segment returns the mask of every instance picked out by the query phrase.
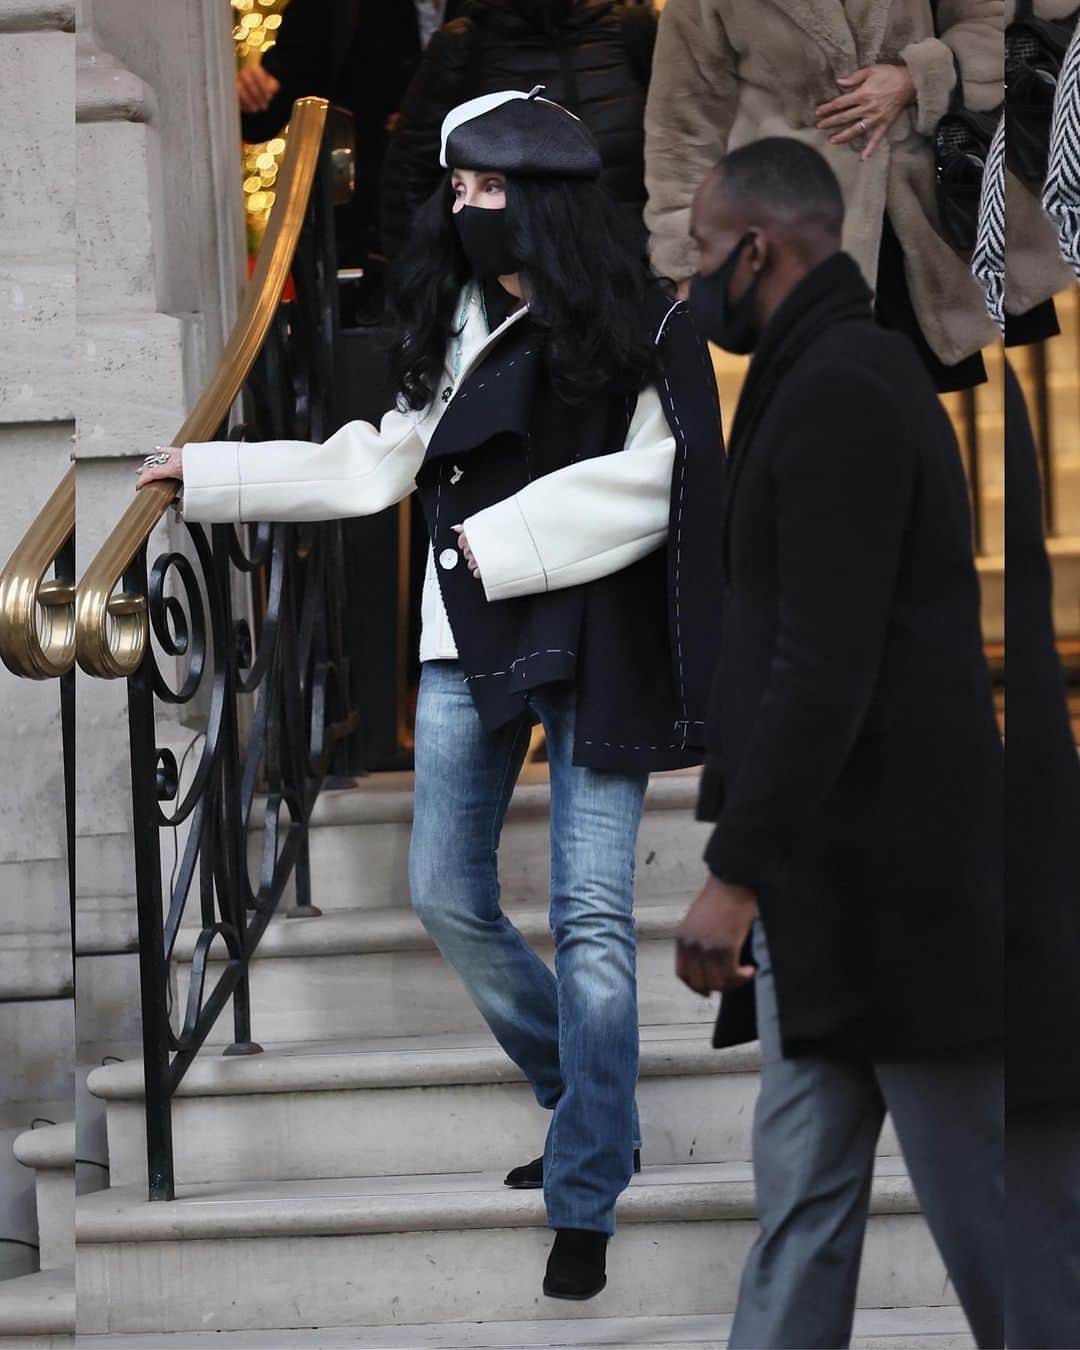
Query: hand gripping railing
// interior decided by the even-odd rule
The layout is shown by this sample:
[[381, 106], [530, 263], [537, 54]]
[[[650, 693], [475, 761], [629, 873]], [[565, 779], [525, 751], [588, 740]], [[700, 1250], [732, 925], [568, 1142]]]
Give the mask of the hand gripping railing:
[[[75, 466], [68, 470], [9, 559], [0, 576], [0, 658], [12, 673], [26, 678], [42, 680], [61, 676], [72, 669], [75, 659], [75, 588], [69, 555], [75, 527]], [[59, 576], [47, 579], [47, 571], [56, 564]]]
[[[248, 963], [289, 887], [296, 917], [313, 916], [307, 834], [311, 812], [331, 764], [358, 723], [352, 705], [341, 523], [178, 524], [160, 556], [148, 557], [151, 533], [174, 499], [177, 484], [156, 482], [139, 491], [81, 580], [77, 598], [77, 656], [82, 669], [94, 677], [127, 679], [149, 1190], [151, 1200], [173, 1196], [171, 1098], [226, 1006], [232, 1003], [232, 1036], [226, 1054], [258, 1053], [251, 1034]], [[336, 184], [347, 191], [352, 152], [334, 145], [338, 124], [323, 100], [306, 98], [294, 105], [278, 194], [241, 313], [215, 374], [174, 441], [236, 438], [323, 441], [334, 430], [339, 324], [333, 210]], [[199, 727], [180, 756], [161, 737], [183, 735], [183, 725]], [[171, 837], [176, 852], [163, 868], [162, 839]], [[157, 714], [162, 704], [175, 712], [164, 722]], [[294, 290], [283, 300], [283, 287], [291, 274]], [[236, 405], [242, 424], [227, 420]]]
[[[244, 293], [241, 310], [213, 377], [173, 440], [176, 445], [212, 439], [222, 426], [255, 362], [273, 322], [301, 232], [323, 140], [328, 104], [321, 98], [301, 98], [294, 104], [286, 152], [276, 187], [277, 195], [252, 277]], [[87, 674], [102, 678], [124, 678], [139, 669], [148, 642], [149, 626], [145, 596], [115, 589], [176, 496], [177, 484], [159, 480], [139, 490], [87, 570], [77, 588], [75, 645], [79, 665]]]

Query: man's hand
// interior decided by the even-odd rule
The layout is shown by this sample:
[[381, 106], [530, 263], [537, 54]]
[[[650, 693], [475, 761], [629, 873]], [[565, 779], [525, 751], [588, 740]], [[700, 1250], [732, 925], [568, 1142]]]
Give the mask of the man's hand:
[[818, 129], [829, 132], [831, 144], [846, 144], [862, 137], [867, 141], [860, 158], [865, 162], [872, 156], [904, 109], [916, 101], [916, 90], [913, 78], [906, 65], [879, 64], [859, 70], [851, 76], [838, 79], [837, 83], [844, 92], [837, 98], [818, 107], [816, 111]]
[[479, 566], [474, 556], [465, 534], [463, 525], [456, 525], [451, 527], [458, 537], [458, 546], [464, 556], [470, 572], [478, 580], [482, 580]]
[[758, 909], [755, 893], [744, 887], [723, 882], [711, 875], [704, 888], [691, 907], [676, 936], [676, 973], [679, 979], [696, 992], [706, 997], [715, 992], [729, 993], [748, 983], [756, 973], [753, 965], [740, 965], [740, 957]]
[[280, 82], [259, 64], [245, 67], [239, 71], [237, 78], [237, 89], [240, 106], [242, 111], [249, 114], [263, 112], [269, 107], [271, 101], [280, 88]]

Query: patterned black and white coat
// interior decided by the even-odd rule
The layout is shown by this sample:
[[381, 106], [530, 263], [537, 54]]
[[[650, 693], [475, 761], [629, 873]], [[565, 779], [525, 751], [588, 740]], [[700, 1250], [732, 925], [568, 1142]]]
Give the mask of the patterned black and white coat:
[[[636, 396], [600, 391], [583, 405], [566, 405], [551, 389], [542, 355], [542, 336], [525, 306], [489, 334], [478, 295], [463, 295], [461, 331], [448, 344], [444, 387], [423, 413], [387, 412], [379, 425], [350, 422], [325, 442], [202, 443], [184, 447], [184, 517], [204, 521], [313, 520], [372, 515], [418, 490], [432, 540], [423, 598], [421, 660], [460, 660], [481, 719], [490, 731], [520, 714], [530, 689], [567, 680], [578, 688], [575, 763], [625, 773], [686, 767], [701, 762], [706, 702], [718, 645], [719, 565], [715, 542], [723, 501], [724, 460], [720, 415], [711, 363], [682, 303], [673, 303], [657, 289], [645, 321], [658, 349], [659, 378]], [[454, 525], [463, 525], [483, 580], [473, 578], [458, 549]]]
[[[1060, 216], [1055, 203], [1061, 199], [1047, 198], [1045, 211], [1038, 191], [1029, 187], [1007, 167], [1000, 171], [1005, 200], [1005, 310], [1009, 316], [1022, 316], [1072, 285], [1074, 277], [1062, 256], [1055, 223]], [[1059, 82], [1055, 143], [1047, 188], [1052, 191], [1051, 180], [1060, 178], [1063, 150], [1067, 159], [1069, 111], [1066, 92], [1070, 77], [1064, 69]], [[1077, 11], [1077, 0], [1034, 0], [1032, 8], [1036, 18], [1049, 21], [1067, 20]], [[1004, 19], [1007, 26], [1017, 17], [1017, 0], [1005, 0]], [[1072, 142], [1074, 161], [1078, 157], [1076, 133], [1078, 115], [1074, 107], [1072, 111], [1073, 133]], [[1004, 137], [1009, 135], [1007, 111]]]
[[1062, 70], [1056, 98], [1051, 142], [1049, 171], [1043, 199], [1046, 210], [1057, 227], [1062, 256], [1080, 280], [1080, 24], [1078, 24]]

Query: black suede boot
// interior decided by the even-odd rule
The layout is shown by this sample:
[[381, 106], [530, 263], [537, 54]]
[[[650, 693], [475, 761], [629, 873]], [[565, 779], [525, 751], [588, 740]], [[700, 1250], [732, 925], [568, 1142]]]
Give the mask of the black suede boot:
[[[544, 1188], [544, 1158], [540, 1157], [525, 1165], [512, 1169], [505, 1178], [504, 1183], [507, 1187], [519, 1190], [536, 1190]], [[640, 1150], [634, 1149], [634, 1173], [641, 1173], [641, 1159]]]
[[549, 1258], [543, 1289], [546, 1297], [571, 1301], [586, 1301], [598, 1295], [606, 1286], [606, 1250], [609, 1239], [607, 1234], [589, 1230], [559, 1229]]

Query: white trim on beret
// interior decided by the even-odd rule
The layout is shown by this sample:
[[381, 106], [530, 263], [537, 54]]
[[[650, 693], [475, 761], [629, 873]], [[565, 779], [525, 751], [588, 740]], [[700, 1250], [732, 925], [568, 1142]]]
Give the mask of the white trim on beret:
[[449, 137], [459, 126], [480, 117], [509, 102], [517, 100], [533, 100], [556, 107], [577, 122], [581, 120], [566, 109], [550, 100], [536, 97], [545, 88], [541, 84], [528, 93], [520, 91], [502, 91], [473, 98], [452, 109], [444, 118], [441, 131], [440, 163], [443, 168], [450, 168], [447, 159], [447, 144]]

